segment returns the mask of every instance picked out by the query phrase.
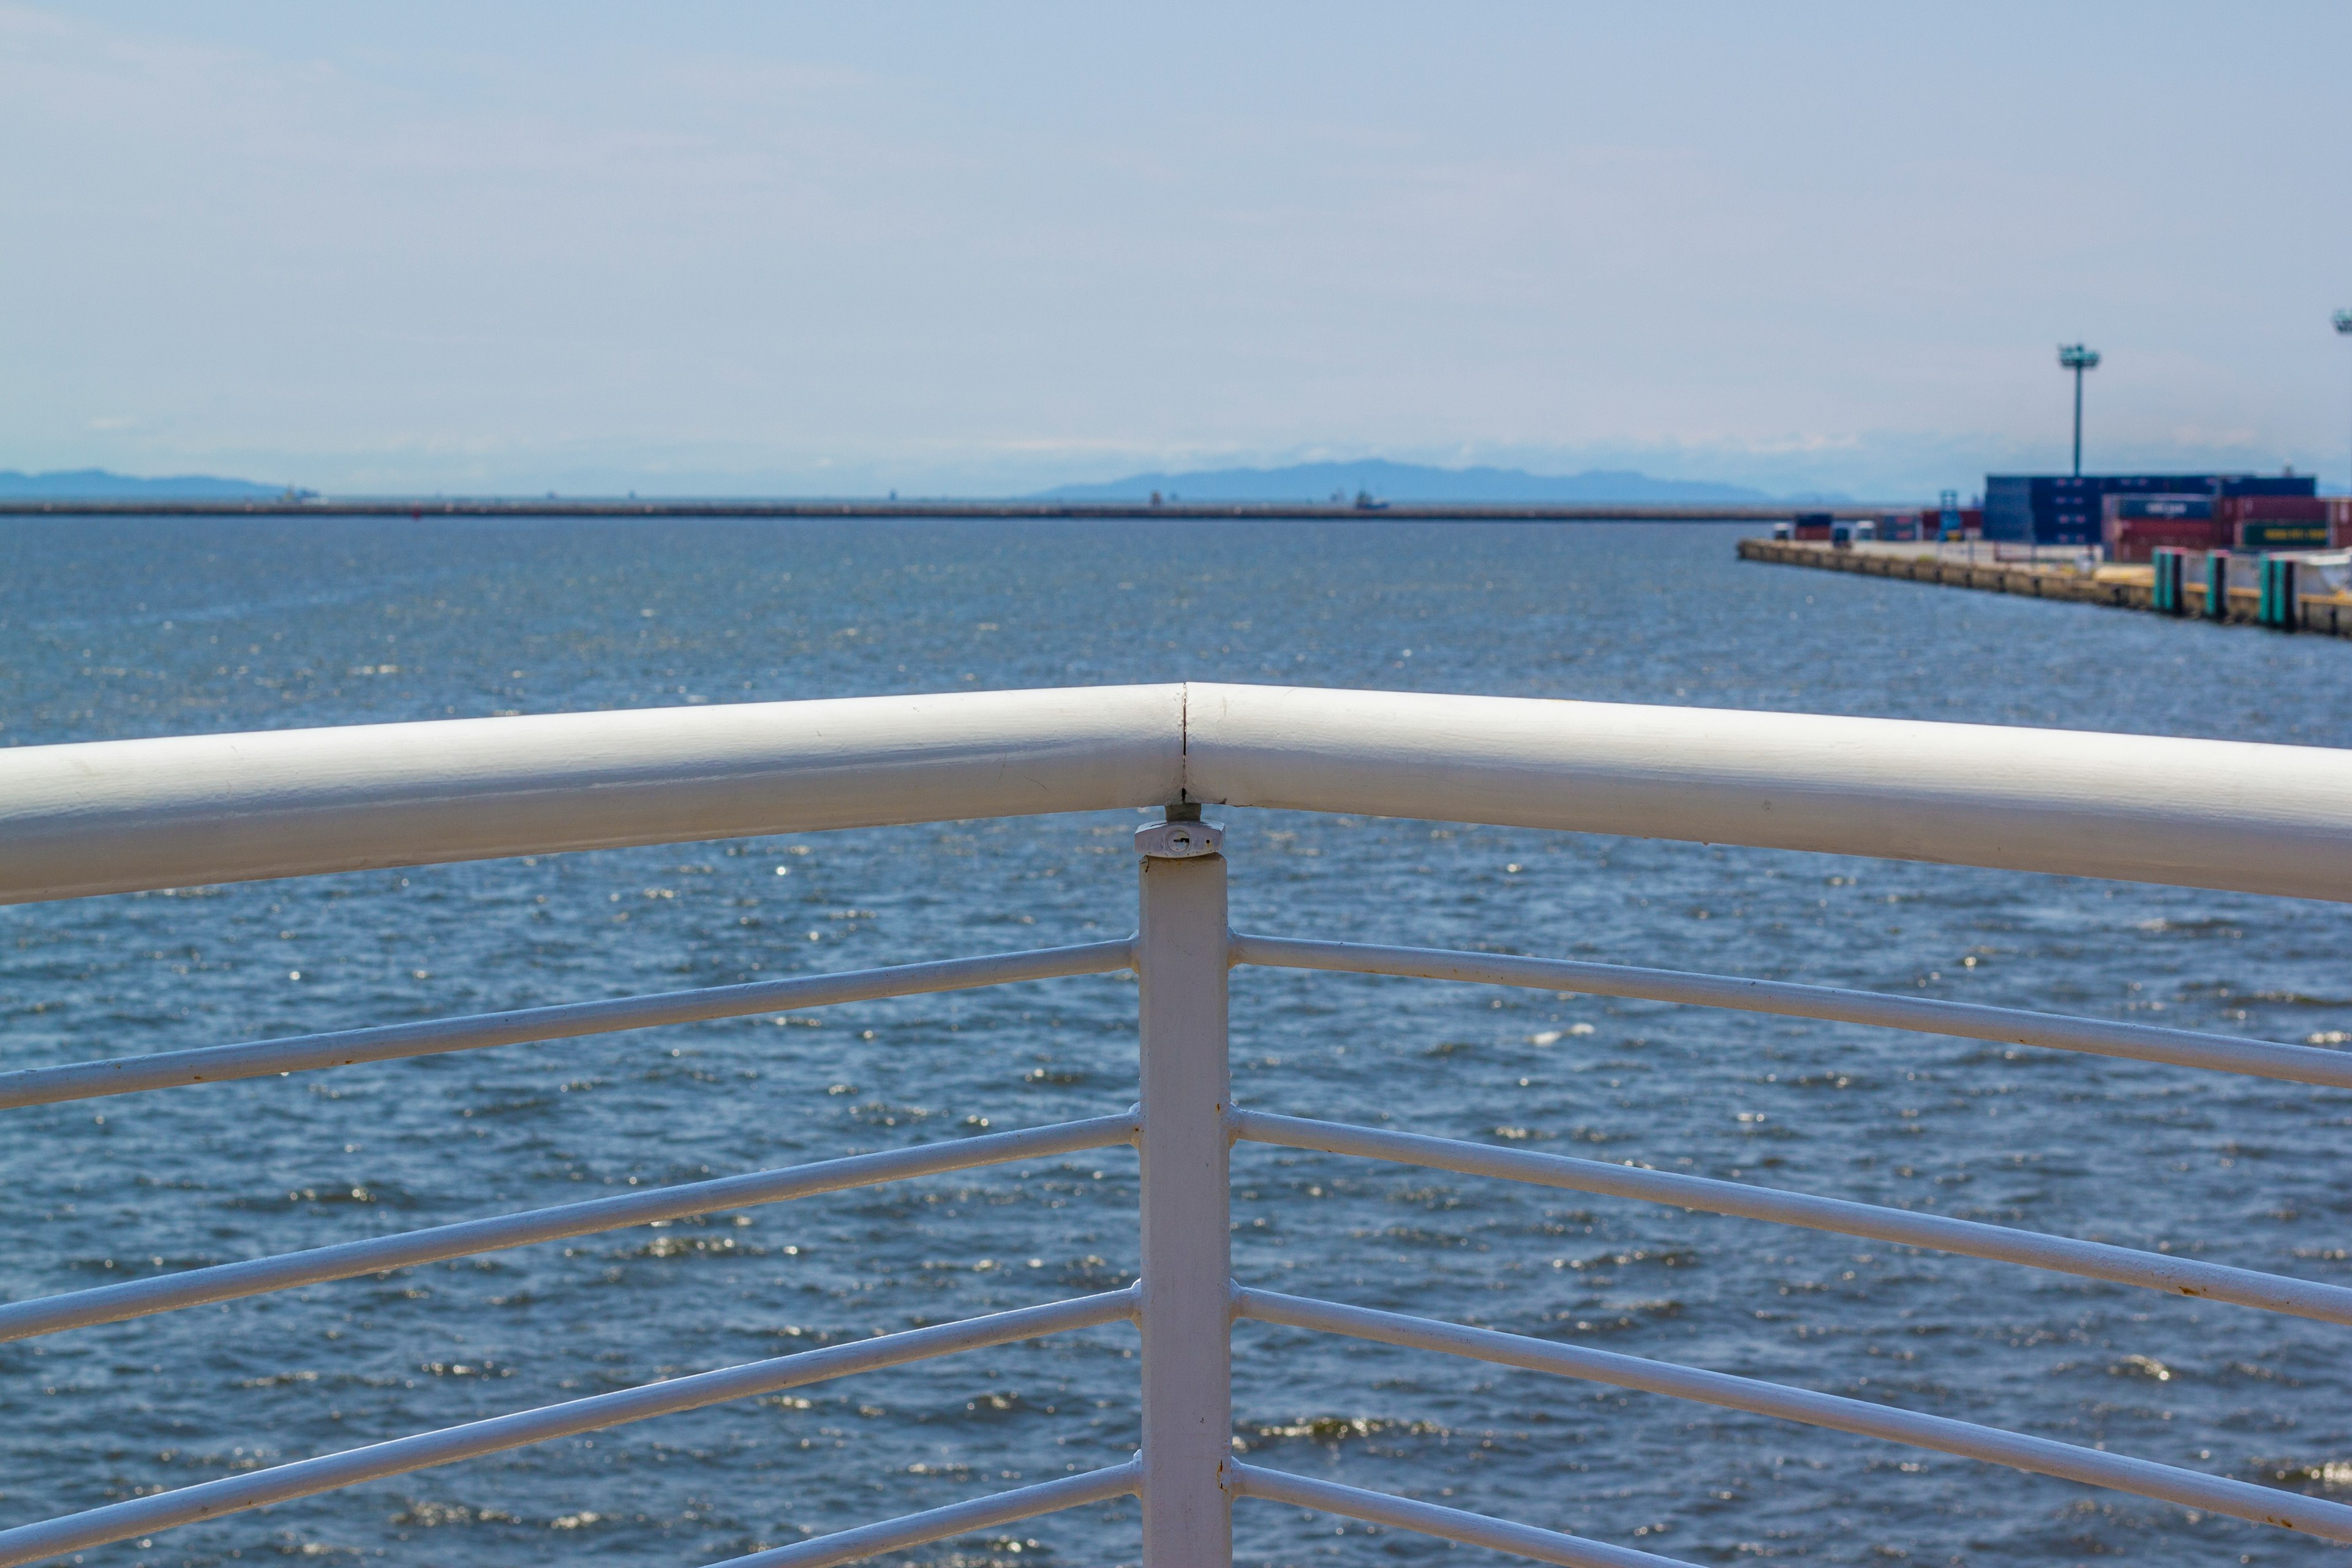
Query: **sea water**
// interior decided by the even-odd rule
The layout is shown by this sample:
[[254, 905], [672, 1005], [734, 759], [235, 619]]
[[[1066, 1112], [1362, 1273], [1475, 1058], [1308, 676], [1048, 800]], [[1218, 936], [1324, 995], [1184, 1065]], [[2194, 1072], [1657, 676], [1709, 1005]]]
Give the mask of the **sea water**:
[[[614, 708], [1195, 679], [1862, 714], [2352, 745], [2352, 644], [1735, 562], [1732, 530], [1699, 526], [267, 520], [20, 520], [0, 529], [0, 744]], [[2352, 1283], [2347, 1093], [2029, 1048], [1550, 993], [1244, 969], [1233, 981], [1235, 1093], [1244, 1105], [1722, 1177]], [[582, 1198], [1124, 1110], [1135, 1098], [1133, 977], [1104, 975], [451, 1055], [5, 1112], [5, 1297], [25, 1298]], [[579, 1238], [0, 1346], [0, 1524], [13, 1524], [482, 1416], [1129, 1282], [1136, 1269], [1134, 1155], [1119, 1148]], [[1243, 1281], [1730, 1372], [2352, 1500], [2352, 1384], [2344, 1328], [1942, 1255], [1612, 1200], [1245, 1145], [1235, 1152], [1234, 1261]], [[689, 845], [151, 893], [0, 910], [0, 1068], [1107, 938], [1133, 928], [1132, 812]], [[1226, 824], [1235, 925], [1277, 934], [1471, 947], [1792, 979], [2337, 1047], [2352, 1033], [2352, 914], [2335, 905], [1835, 858], [1310, 814], [1211, 812]], [[1235, 1445], [1251, 1461], [1595, 1536], [1695, 1562], [2321, 1563], [2335, 1552], [2282, 1531], [1861, 1438], [1493, 1366], [1245, 1324], [1235, 1331]], [[653, 1420], [89, 1551], [83, 1563], [696, 1563], [1126, 1458], [1137, 1439], [1135, 1332], [1118, 1325]], [[1092, 1565], [1137, 1560], [1129, 1500], [918, 1550], [907, 1563]], [[1470, 1550], [1244, 1500], [1236, 1549], [1251, 1563], [1433, 1563]]]

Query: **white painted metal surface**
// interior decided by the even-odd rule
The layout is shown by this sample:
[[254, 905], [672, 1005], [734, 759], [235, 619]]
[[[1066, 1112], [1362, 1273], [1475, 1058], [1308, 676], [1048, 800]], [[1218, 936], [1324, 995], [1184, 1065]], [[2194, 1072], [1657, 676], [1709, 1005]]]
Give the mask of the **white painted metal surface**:
[[1676, 1560], [1465, 1511], [1250, 1465], [1233, 1466], [1235, 1495], [1278, 1502], [1466, 1543], [1570, 1568], [1687, 1568]]
[[1139, 1302], [1131, 1289], [818, 1349], [496, 1417], [167, 1491], [0, 1532], [0, 1568], [348, 1486], [625, 1423], [788, 1389], [851, 1373], [1131, 1319]]
[[1171, 822], [1139, 831], [1140, 921], [1137, 941], [1142, 1127], [1139, 1142], [1141, 1172], [1143, 1545], [1146, 1568], [1224, 1568], [1231, 1563], [1231, 1507], [1223, 1475], [1231, 1443], [1229, 1184], [1226, 869], [1215, 829], [1202, 823]]
[[1449, 820], [1864, 855], [2336, 900], [2352, 899], [2352, 752], [2312, 748], [1775, 713], [1200, 683], [574, 714], [0, 750], [0, 902], [600, 847], [1192, 801]]
[[897, 1519], [729, 1559], [709, 1568], [823, 1568], [1138, 1492], [1141, 1483], [1140, 1461], [1132, 1462], [1021, 1488]]
[[1210, 802], [1748, 845], [2342, 900], [2352, 899], [2352, 752], [2313, 748], [1838, 717], [1507, 699], [1192, 684], [1187, 689], [1186, 789]]
[[1658, 1568], [1654, 1555], [1237, 1463], [1231, 1455], [1231, 1326], [1235, 1315], [1602, 1382], [1882, 1437], [2352, 1542], [2352, 1507], [2094, 1450], [1727, 1374], [1236, 1287], [1230, 1275], [1228, 1146], [1234, 1136], [1821, 1228], [2349, 1323], [2352, 1290], [2081, 1241], [1725, 1182], [1234, 1110], [1227, 1070], [1226, 974], [1235, 962], [1543, 987], [1833, 1019], [2352, 1088], [2342, 1053], [1912, 998], [1561, 961], [1228, 935], [1223, 847], [1198, 800], [1753, 844], [2352, 900], [2352, 752], [1608, 705], [1192, 685], [700, 709], [0, 751], [0, 903], [160, 886], [704, 837], [1166, 803], [1171, 819], [1139, 832], [1141, 930], [1125, 941], [69, 1065], [0, 1076], [0, 1108], [1132, 965], [1139, 971], [1141, 1101], [1136, 1112], [602, 1199], [0, 1306], [0, 1338], [21, 1337], [615, 1226], [1129, 1140], [1141, 1152], [1143, 1277], [1132, 1289], [840, 1345], [324, 1456], [0, 1531], [0, 1568], [359, 1481], [934, 1354], [1132, 1318], [1143, 1333], [1141, 1449], [1135, 1461], [754, 1554], [732, 1568], [814, 1568], [1133, 1491], [1143, 1498], [1146, 1568], [1230, 1568], [1232, 1498], [1269, 1499], [1583, 1568]]
[[2352, 1543], [2352, 1507], [2132, 1458], [1835, 1395], [1534, 1338], [1255, 1289], [1239, 1291], [1239, 1313], [1246, 1319], [1425, 1350], [1727, 1407], [1952, 1454], [2310, 1533], [2330, 1541]]
[[2352, 1089], [2352, 1057], [2339, 1051], [1979, 1005], [1758, 979], [1533, 957], [1235, 934], [1234, 953], [1239, 963], [1333, 972], [1405, 976], [1641, 999], [1832, 1021], [2119, 1058], [2319, 1085]]
[[2034, 1232], [1688, 1174], [1261, 1112], [1243, 1111], [1234, 1120], [1235, 1135], [1244, 1140], [1614, 1196], [1971, 1256], [2352, 1326], [2352, 1289]]
[[998, 1163], [1133, 1142], [1139, 1124], [1130, 1114], [966, 1138], [634, 1193], [153, 1277], [0, 1305], [0, 1342], [561, 1238]]
[[558, 1005], [1, 1072], [0, 1109], [332, 1068], [353, 1064], [908, 995], [1127, 969], [1132, 965], [1131, 943], [1112, 942]]
[[1157, 805], [1180, 798], [1183, 689], [1166, 685], [853, 699], [473, 720], [101, 742], [0, 750], [0, 902], [518, 855], [894, 824]]

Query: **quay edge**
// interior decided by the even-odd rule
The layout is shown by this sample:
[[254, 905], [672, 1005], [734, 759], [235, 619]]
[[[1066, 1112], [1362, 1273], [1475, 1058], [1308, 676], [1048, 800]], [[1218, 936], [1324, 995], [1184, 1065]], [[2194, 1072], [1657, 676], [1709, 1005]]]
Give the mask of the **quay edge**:
[[[2099, 580], [2058, 568], [2021, 563], [1973, 562], [1840, 547], [1827, 543], [1748, 538], [1737, 542], [1739, 559], [1893, 578], [1926, 584], [2157, 613], [2152, 582]], [[2352, 638], [2352, 595], [2300, 595], [2296, 606], [2296, 630]], [[2259, 626], [2260, 589], [2235, 585], [2228, 590], [2228, 614], [2215, 618], [2235, 625]], [[2183, 584], [2185, 605], [2179, 619], [2206, 620], [2207, 590], [2201, 581]]]

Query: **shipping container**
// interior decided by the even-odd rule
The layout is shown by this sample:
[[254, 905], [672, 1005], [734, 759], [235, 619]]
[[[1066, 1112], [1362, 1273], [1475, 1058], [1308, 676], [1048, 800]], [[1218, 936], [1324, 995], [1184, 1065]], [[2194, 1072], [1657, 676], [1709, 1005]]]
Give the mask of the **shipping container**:
[[2308, 498], [2316, 496], [2316, 477], [2287, 475], [2267, 477], [2248, 475], [2231, 475], [2220, 478], [2219, 494], [2226, 498], [2260, 496], [2289, 498], [2297, 497]]
[[1801, 513], [1794, 516], [1793, 522], [1794, 538], [1799, 541], [1827, 542], [1831, 540], [1834, 520], [1832, 513]]
[[2219, 502], [2219, 514], [2233, 523], [2262, 521], [2324, 523], [2328, 521], [2328, 502], [2314, 496], [2252, 495], [2224, 496]]
[[2108, 560], [2119, 563], [2143, 563], [2151, 560], [2153, 550], [2161, 547], [2201, 551], [2231, 543], [2234, 539], [2227, 525], [2210, 518], [2121, 518], [2109, 520], [2105, 544]]
[[2208, 494], [2183, 494], [2170, 493], [2140, 495], [2112, 493], [2104, 498], [2104, 514], [2110, 518], [2210, 519], [2215, 515], [2216, 499]]
[[2246, 552], [2326, 550], [2330, 546], [2330, 528], [2326, 521], [2252, 521], [2235, 524], [2234, 549]]

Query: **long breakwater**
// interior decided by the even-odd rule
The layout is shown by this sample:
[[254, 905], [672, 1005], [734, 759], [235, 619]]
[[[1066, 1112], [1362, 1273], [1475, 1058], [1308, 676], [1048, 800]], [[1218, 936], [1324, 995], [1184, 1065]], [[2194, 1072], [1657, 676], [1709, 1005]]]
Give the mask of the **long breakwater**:
[[1889, 509], [1876, 504], [1658, 502], [1386, 502], [1191, 500], [925, 500], [721, 498], [558, 498], [373, 497], [215, 499], [0, 498], [0, 516], [412, 518], [729, 519], [1154, 521], [1188, 521], [1545, 522], [1569, 521], [1784, 522], [1800, 511], [1852, 520], [1877, 518]]

